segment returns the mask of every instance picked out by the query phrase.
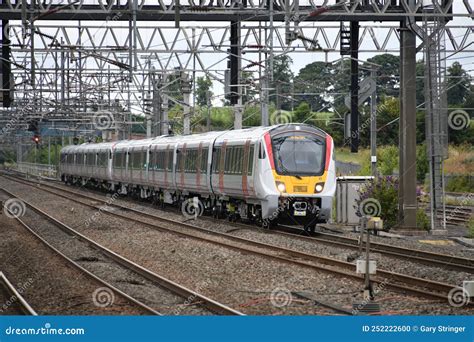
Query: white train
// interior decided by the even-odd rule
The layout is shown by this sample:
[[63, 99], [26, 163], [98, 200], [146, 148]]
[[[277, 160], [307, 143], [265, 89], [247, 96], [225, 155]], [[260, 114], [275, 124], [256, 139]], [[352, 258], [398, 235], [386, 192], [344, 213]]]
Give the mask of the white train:
[[226, 216], [232, 219], [240, 218], [265, 223], [283, 222], [291, 224], [304, 225], [306, 229], [313, 229], [316, 223], [325, 222], [330, 218], [333, 198], [336, 186], [334, 147], [332, 138], [320, 129], [304, 124], [279, 125], [181, 136], [161, 136], [149, 139], [66, 146], [61, 151], [60, 174], [63, 181], [72, 184], [91, 185], [122, 194], [131, 194], [144, 198], [150, 198], [161, 203], [181, 204], [190, 199], [199, 198], [203, 210], [219, 217]]

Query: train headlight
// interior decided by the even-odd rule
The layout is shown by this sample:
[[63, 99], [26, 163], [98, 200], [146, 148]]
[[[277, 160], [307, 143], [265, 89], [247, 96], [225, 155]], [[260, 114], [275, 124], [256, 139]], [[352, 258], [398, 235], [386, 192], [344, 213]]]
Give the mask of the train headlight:
[[324, 187], [324, 183], [317, 183], [315, 186], [315, 193], [319, 193], [323, 191]]
[[286, 192], [286, 187], [284, 183], [282, 182], [276, 181], [276, 185], [278, 190], [279, 191], [283, 193], [284, 192]]

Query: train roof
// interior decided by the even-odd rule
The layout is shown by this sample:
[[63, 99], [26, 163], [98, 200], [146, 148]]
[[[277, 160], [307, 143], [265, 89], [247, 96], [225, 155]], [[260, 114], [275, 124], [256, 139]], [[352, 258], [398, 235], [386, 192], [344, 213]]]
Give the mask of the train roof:
[[325, 132], [315, 127], [304, 124], [293, 123], [291, 124], [281, 124], [269, 126], [259, 126], [236, 130], [214, 131], [196, 134], [171, 136], [159, 136], [151, 138], [135, 140], [124, 140], [112, 142], [98, 143], [94, 144], [86, 143], [79, 145], [70, 145], [65, 147], [60, 151], [63, 153], [77, 152], [79, 151], [83, 152], [107, 149], [118, 149], [132, 147], [139, 147], [160, 144], [173, 144], [179, 142], [208, 141], [220, 141], [230, 139], [246, 140], [250, 139], [254, 140], [259, 138], [269, 131], [286, 126], [308, 126], [325, 134]]

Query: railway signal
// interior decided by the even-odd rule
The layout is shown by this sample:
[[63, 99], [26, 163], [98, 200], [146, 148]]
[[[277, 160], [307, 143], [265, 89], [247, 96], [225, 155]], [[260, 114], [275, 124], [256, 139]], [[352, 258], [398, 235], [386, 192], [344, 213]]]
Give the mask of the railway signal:
[[353, 308], [356, 312], [371, 313], [380, 311], [380, 305], [375, 300], [375, 293], [372, 282], [370, 278], [370, 274], [376, 274], [376, 262], [370, 259], [370, 231], [376, 232], [383, 229], [383, 221], [378, 217], [373, 217], [364, 215], [361, 219], [359, 246], [359, 253], [362, 254], [362, 248], [363, 234], [366, 233], [365, 250], [365, 258], [357, 260], [356, 267], [356, 272], [364, 274], [364, 300], [361, 302], [357, 302], [353, 303]]
[[40, 136], [38, 135], [33, 135], [35, 136], [31, 139], [35, 142], [36, 146], [37, 147], [38, 147], [41, 141]]

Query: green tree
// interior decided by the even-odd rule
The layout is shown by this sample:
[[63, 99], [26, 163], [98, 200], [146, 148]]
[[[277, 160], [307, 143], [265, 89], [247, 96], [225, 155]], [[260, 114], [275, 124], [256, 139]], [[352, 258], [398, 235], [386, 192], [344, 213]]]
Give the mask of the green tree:
[[344, 103], [345, 96], [349, 96], [350, 92], [351, 75], [350, 71], [351, 61], [348, 59], [343, 59], [336, 63], [333, 67], [331, 71], [332, 80], [333, 105], [340, 112], [347, 112], [347, 108]]
[[416, 155], [416, 166], [417, 182], [423, 184], [425, 180], [426, 175], [429, 171], [429, 163], [427, 149], [426, 144], [422, 144], [417, 146]]
[[299, 73], [294, 80], [294, 91], [297, 95], [295, 97], [298, 104], [304, 102], [308, 103], [313, 110], [319, 110], [329, 103], [325, 99], [325, 94], [330, 88], [332, 81], [332, 66], [324, 62], [314, 62], [307, 65], [299, 71]]
[[294, 111], [292, 116], [292, 120], [295, 122], [302, 123], [310, 123], [307, 121], [309, 121], [311, 114], [311, 109], [308, 103], [302, 101]]
[[273, 81], [270, 85], [270, 101], [276, 104], [278, 109], [290, 110], [292, 107], [292, 84], [294, 75], [291, 69], [292, 59], [287, 55], [282, 55], [274, 58], [273, 63]]
[[467, 95], [466, 94], [466, 99], [463, 108], [470, 114], [470, 118], [474, 116], [474, 84], [471, 84], [469, 88], [470, 89]]
[[417, 106], [421, 105], [425, 101], [424, 86], [424, 72], [425, 66], [423, 61], [417, 61], [416, 66], [416, 102]]
[[202, 77], [198, 77], [196, 80], [196, 101], [198, 105], [203, 106], [207, 106], [209, 101], [213, 94], [211, 90], [212, 88], [212, 81], [207, 75]]
[[400, 59], [401, 57], [390, 54], [384, 54], [380, 55], [377, 55], [366, 60], [368, 61], [362, 65], [361, 74], [363, 78], [369, 77], [371, 73], [372, 63], [379, 65], [381, 67], [376, 67], [377, 87], [377, 95], [382, 96], [386, 95], [391, 96], [398, 96], [399, 94]]
[[252, 106], [247, 106], [244, 108], [243, 117], [243, 125], [244, 127], [255, 126], [260, 126], [261, 122], [260, 107], [260, 105], [250, 105]]
[[254, 101], [257, 93], [258, 92], [256, 86], [253, 76], [252, 72], [246, 71], [242, 71], [241, 73], [242, 95], [242, 104], [246, 104], [252, 101]]
[[416, 139], [417, 145], [420, 144], [424, 143], [426, 139], [426, 130], [425, 126], [426, 124], [425, 115], [425, 111], [417, 111], [416, 116]]
[[[183, 87], [181, 73], [182, 73], [178, 68], [174, 73], [170, 74], [166, 77], [166, 81], [161, 86], [164, 92], [170, 97], [179, 102], [183, 102], [183, 94], [182, 89]], [[170, 99], [168, 103], [169, 109], [177, 104]]]
[[[377, 107], [377, 126], [378, 130], [377, 135], [377, 143], [381, 145], [398, 145], [399, 137], [399, 123], [398, 119], [400, 114], [400, 103], [398, 98], [394, 97], [384, 97]], [[361, 140], [364, 139], [367, 143], [370, 138], [370, 117], [368, 113], [367, 115], [362, 117], [365, 123], [361, 130]]]
[[470, 81], [469, 77], [467, 73], [459, 62], [454, 62], [448, 69], [447, 83], [448, 91], [448, 105], [459, 105], [463, 104], [466, 98], [470, 85]]

